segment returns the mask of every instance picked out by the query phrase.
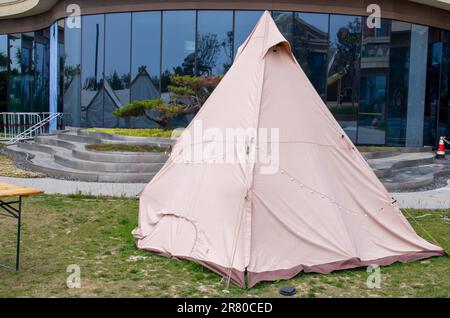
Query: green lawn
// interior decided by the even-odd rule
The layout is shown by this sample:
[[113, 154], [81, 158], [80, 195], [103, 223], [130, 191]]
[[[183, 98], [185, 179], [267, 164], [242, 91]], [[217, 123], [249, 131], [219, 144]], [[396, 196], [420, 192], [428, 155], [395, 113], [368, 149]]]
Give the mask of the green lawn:
[[378, 152], [395, 150], [397, 148], [393, 147], [377, 146], [359, 146], [357, 147], [360, 152]]
[[154, 128], [152, 129], [130, 129], [110, 128], [112, 129], [104, 128], [92, 128], [87, 130], [89, 132], [101, 132], [120, 135], [124, 136], [141, 137], [151, 137], [168, 138], [172, 138], [172, 130], [166, 130]]
[[[24, 209], [22, 268], [20, 274], [0, 269], [0, 297], [184, 297], [277, 297], [279, 288], [286, 285], [298, 287], [298, 297], [450, 297], [450, 259], [442, 257], [406, 264], [397, 264], [382, 268], [381, 289], [368, 289], [365, 284], [368, 275], [365, 268], [335, 272], [329, 275], [311, 274], [301, 274], [288, 282], [261, 283], [248, 291], [231, 285], [227, 294], [219, 276], [192, 262], [172, 260], [136, 250], [130, 231], [136, 226], [138, 211], [138, 201], [133, 199], [84, 197], [80, 196], [39, 196], [25, 200]], [[416, 220], [448, 250], [450, 246], [449, 237], [449, 223], [443, 220], [442, 216], [450, 217], [450, 211], [413, 211], [414, 216], [432, 214]], [[0, 217], [0, 262], [13, 261], [14, 251], [11, 240], [14, 230], [14, 220]], [[69, 264], [77, 264], [81, 267], [82, 289], [70, 289], [66, 288], [67, 268]], [[418, 229], [419, 234], [424, 235], [422, 230]]]
[[165, 152], [169, 149], [167, 148], [160, 147], [148, 145], [128, 144], [89, 144], [91, 145], [86, 145], [86, 149], [95, 151], [104, 152], [158, 152], [160, 153]]

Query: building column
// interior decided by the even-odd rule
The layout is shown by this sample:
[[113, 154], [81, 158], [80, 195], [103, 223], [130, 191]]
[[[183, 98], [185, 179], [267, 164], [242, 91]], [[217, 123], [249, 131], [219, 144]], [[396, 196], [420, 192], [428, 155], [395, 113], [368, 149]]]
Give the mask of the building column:
[[[50, 28], [50, 81], [49, 96], [49, 113], [58, 113], [58, 58], [58, 24], [54, 23]], [[50, 132], [57, 131], [57, 119], [55, 119], [50, 122]]]
[[423, 147], [424, 114], [425, 97], [426, 85], [427, 57], [428, 51], [428, 27], [419, 25], [412, 24], [411, 35], [410, 64], [409, 70], [408, 91], [407, 116], [406, 141], [406, 147]]

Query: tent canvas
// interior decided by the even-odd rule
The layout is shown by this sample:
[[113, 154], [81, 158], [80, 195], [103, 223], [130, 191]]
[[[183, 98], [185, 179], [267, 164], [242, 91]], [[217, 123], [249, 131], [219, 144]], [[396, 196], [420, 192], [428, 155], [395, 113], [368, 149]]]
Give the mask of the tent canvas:
[[[292, 55], [289, 44], [279, 31], [269, 13], [265, 13], [238, 52], [234, 64], [192, 122], [177, 141], [165, 166], [145, 188], [140, 195], [139, 226], [133, 231], [139, 249], [145, 249], [165, 256], [196, 261], [241, 286], [245, 286], [245, 276], [248, 275], [248, 288], [263, 280], [290, 279], [302, 271], [323, 273], [373, 264], [387, 265], [397, 261], [406, 262], [445, 254], [442, 248], [430, 243], [418, 236], [394, 203], [392, 198], [331, 114]], [[271, 173], [263, 173], [264, 163], [250, 159], [249, 154], [260, 147], [259, 136], [242, 140], [207, 137], [191, 140], [200, 122], [203, 128], [225, 133], [228, 128], [257, 128], [278, 129], [278, 169]], [[206, 148], [221, 142], [236, 151], [244, 149], [244, 161], [223, 162], [217, 159], [222, 155], [206, 152], [206, 158], [183, 159], [199, 144]]]

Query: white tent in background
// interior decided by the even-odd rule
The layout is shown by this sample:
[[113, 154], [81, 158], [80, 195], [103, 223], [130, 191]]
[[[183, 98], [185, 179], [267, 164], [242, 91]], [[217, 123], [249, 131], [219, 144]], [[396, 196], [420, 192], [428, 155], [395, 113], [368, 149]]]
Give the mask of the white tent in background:
[[[139, 248], [163, 255], [196, 261], [244, 287], [247, 274], [249, 288], [264, 280], [290, 279], [302, 271], [323, 273], [373, 264], [387, 265], [397, 261], [406, 262], [445, 254], [442, 248], [419, 237], [396, 206], [389, 194], [333, 117], [292, 55], [289, 44], [280, 33], [270, 15], [267, 11], [239, 50], [234, 64], [176, 144], [166, 165], [145, 188], [140, 196], [139, 227], [133, 231]], [[250, 155], [258, 148], [260, 140], [252, 138], [246, 140], [203, 138], [198, 143], [191, 140], [200, 121], [204, 132], [211, 127], [226, 136], [226, 130], [232, 128], [279, 129], [279, 169], [271, 173], [263, 173], [264, 163], [251, 160]], [[229, 163], [211, 159], [222, 159], [219, 155], [189, 161], [184, 159], [199, 143], [206, 148], [223, 142], [234, 150], [245, 149], [243, 161]]]

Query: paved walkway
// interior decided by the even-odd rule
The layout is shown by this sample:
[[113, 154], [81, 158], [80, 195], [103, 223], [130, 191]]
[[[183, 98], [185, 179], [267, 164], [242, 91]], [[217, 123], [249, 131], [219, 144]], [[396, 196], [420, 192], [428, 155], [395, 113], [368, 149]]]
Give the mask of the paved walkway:
[[393, 197], [398, 201], [399, 206], [403, 208], [420, 209], [450, 209], [450, 181], [449, 179], [447, 186], [442, 188], [437, 189], [428, 191], [420, 192], [392, 193]]
[[[17, 185], [28, 186], [44, 190], [48, 194], [77, 194], [109, 196], [122, 197], [135, 197], [144, 188], [146, 184], [112, 183], [98, 183], [71, 181], [61, 180], [48, 178], [36, 179], [22, 179], [16, 178], [0, 177], [0, 183], [8, 183]], [[446, 187], [434, 190], [422, 192], [392, 193], [393, 197], [398, 201], [399, 206], [403, 208], [420, 209], [450, 209], [450, 179]]]
[[62, 180], [49, 178], [27, 179], [0, 177], [0, 183], [6, 183], [31, 187], [43, 190], [48, 194], [61, 194], [65, 195], [72, 194], [76, 194], [80, 193], [86, 195], [112, 196], [117, 197], [135, 197], [144, 188], [146, 184], [134, 183], [106, 183], [86, 182]]

